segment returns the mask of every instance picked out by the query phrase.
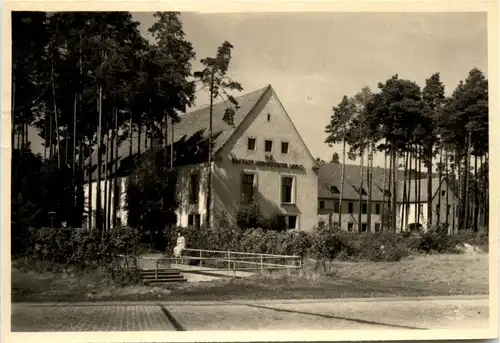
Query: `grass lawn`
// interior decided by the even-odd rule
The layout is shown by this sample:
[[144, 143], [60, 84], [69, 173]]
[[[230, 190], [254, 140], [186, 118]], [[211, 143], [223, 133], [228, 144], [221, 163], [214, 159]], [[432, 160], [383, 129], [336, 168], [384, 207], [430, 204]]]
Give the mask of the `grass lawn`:
[[12, 263], [12, 301], [17, 302], [97, 301], [112, 300], [135, 301], [217, 300], [252, 299], [294, 299], [394, 296], [426, 296], [437, 295], [488, 294], [488, 254], [470, 255], [461, 255], [438, 255], [416, 256], [397, 262], [335, 262], [325, 268], [316, 268], [313, 262], [306, 263], [303, 271], [298, 275], [281, 272], [269, 273], [242, 279], [222, 278], [216, 281], [176, 284], [152, 287], [139, 285], [125, 286], [117, 285], [106, 275], [99, 272], [72, 274], [47, 272], [42, 274], [16, 267], [16, 263]]

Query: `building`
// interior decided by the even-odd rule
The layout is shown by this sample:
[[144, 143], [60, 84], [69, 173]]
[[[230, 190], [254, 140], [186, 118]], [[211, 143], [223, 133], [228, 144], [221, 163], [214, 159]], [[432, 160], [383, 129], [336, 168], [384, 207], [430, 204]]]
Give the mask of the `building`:
[[[177, 163], [178, 177], [177, 193], [180, 204], [177, 213], [177, 224], [181, 226], [201, 226], [207, 221], [207, 189], [208, 167], [212, 172], [212, 199], [210, 209], [210, 222], [216, 225], [219, 218], [235, 222], [239, 206], [253, 199], [259, 203], [262, 213], [268, 216], [280, 215], [284, 218], [289, 229], [311, 230], [317, 222], [317, 174], [319, 167], [271, 86], [263, 88], [236, 98], [239, 105], [234, 117], [234, 122], [231, 126], [223, 120], [226, 106], [224, 103], [215, 104], [213, 110], [214, 157], [210, 167], [208, 163], [208, 153], [194, 163], [186, 160], [182, 163]], [[182, 115], [180, 123], [175, 125], [168, 140], [175, 142], [172, 146], [176, 162], [181, 160], [176, 145], [193, 138], [207, 140], [206, 130], [209, 126], [209, 107], [203, 107], [197, 110]], [[119, 178], [116, 197], [120, 199], [120, 205], [117, 210], [122, 223], [127, 223], [127, 214], [124, 206], [127, 180], [131, 169], [127, 162], [137, 155], [137, 149], [133, 143], [134, 152], [130, 155], [128, 142], [124, 142], [120, 147], [117, 161]], [[97, 182], [92, 181], [92, 190], [93, 208], [95, 210]], [[88, 199], [89, 184], [84, 190]]]
[[[419, 180], [418, 174], [412, 170], [411, 181], [405, 182], [405, 175], [403, 170], [396, 170], [397, 184], [397, 229], [406, 231], [412, 229], [417, 222], [426, 228], [427, 220], [427, 183], [426, 174], [422, 173]], [[360, 190], [361, 180], [361, 169], [359, 165], [345, 165], [344, 184], [342, 207], [342, 221], [340, 225], [343, 230], [358, 231], [359, 214], [361, 210], [361, 231], [368, 231], [368, 195], [369, 191], [368, 174], [369, 168], [365, 166], [363, 174], [363, 188]], [[318, 175], [318, 219], [330, 225], [338, 222], [338, 218], [340, 203], [342, 164], [338, 163], [321, 163]], [[390, 213], [391, 190], [389, 186], [389, 169], [384, 174], [384, 168], [372, 167], [371, 231], [380, 231], [382, 224], [382, 212]], [[458, 212], [453, 212], [457, 203], [457, 197], [443, 178], [439, 188], [439, 178], [433, 175], [432, 183], [433, 199], [433, 223], [437, 222], [437, 210], [440, 211], [440, 222], [446, 222], [446, 199], [448, 199], [448, 223], [452, 223]], [[363, 197], [360, 208], [360, 191]], [[420, 182], [420, 190], [417, 188]], [[408, 217], [404, 213], [408, 211]], [[437, 192], [441, 192], [439, 197]], [[406, 176], [406, 180], [410, 177]]]
[[[398, 200], [397, 210], [398, 214], [398, 224], [400, 228], [402, 222], [404, 230], [408, 230], [413, 227], [415, 223], [421, 224], [423, 228], [427, 228], [428, 218], [428, 179], [420, 179], [420, 192], [418, 190], [419, 186], [419, 182], [415, 180], [408, 181], [399, 185], [397, 198]], [[451, 225], [458, 222], [458, 199], [455, 193], [448, 184], [446, 178], [432, 177], [432, 221], [434, 225], [438, 222], [443, 223], [447, 222]], [[403, 203], [404, 198], [408, 199]]]

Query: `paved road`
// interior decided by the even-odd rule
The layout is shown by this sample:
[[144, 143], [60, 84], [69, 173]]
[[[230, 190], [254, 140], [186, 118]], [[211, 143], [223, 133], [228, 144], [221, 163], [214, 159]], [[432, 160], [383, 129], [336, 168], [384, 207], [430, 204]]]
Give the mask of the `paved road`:
[[187, 302], [155, 303], [151, 302], [133, 303], [32, 304], [12, 304], [12, 331], [154, 331], [175, 330], [180, 331], [203, 330], [253, 330], [257, 329], [278, 330], [303, 329], [367, 329], [372, 330], [383, 329], [452, 329], [457, 328], [488, 329], [488, 298], [470, 297], [450, 297], [444, 298], [410, 299], [361, 299], [257, 301]]

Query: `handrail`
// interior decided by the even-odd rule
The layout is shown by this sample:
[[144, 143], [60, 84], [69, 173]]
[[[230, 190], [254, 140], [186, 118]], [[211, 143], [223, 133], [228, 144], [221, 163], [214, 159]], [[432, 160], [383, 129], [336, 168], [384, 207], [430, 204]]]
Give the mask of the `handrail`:
[[296, 255], [282, 255], [259, 253], [253, 253], [241, 252], [231, 251], [213, 250], [195, 249], [185, 248], [187, 249], [183, 249], [183, 251], [204, 252], [222, 253], [227, 254], [229, 251], [232, 255], [233, 254], [256, 256], [260, 257], [261, 256], [265, 257], [284, 258], [300, 258], [300, 256]]

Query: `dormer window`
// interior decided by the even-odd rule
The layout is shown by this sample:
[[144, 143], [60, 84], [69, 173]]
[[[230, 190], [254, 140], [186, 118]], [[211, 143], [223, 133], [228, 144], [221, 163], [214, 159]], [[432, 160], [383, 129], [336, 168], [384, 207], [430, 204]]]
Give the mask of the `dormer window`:
[[364, 188], [352, 186], [356, 191], [359, 195], [361, 192], [361, 195], [367, 195], [367, 193]]
[[330, 186], [330, 192], [334, 194], [336, 194], [340, 193], [339, 189], [335, 186]]

